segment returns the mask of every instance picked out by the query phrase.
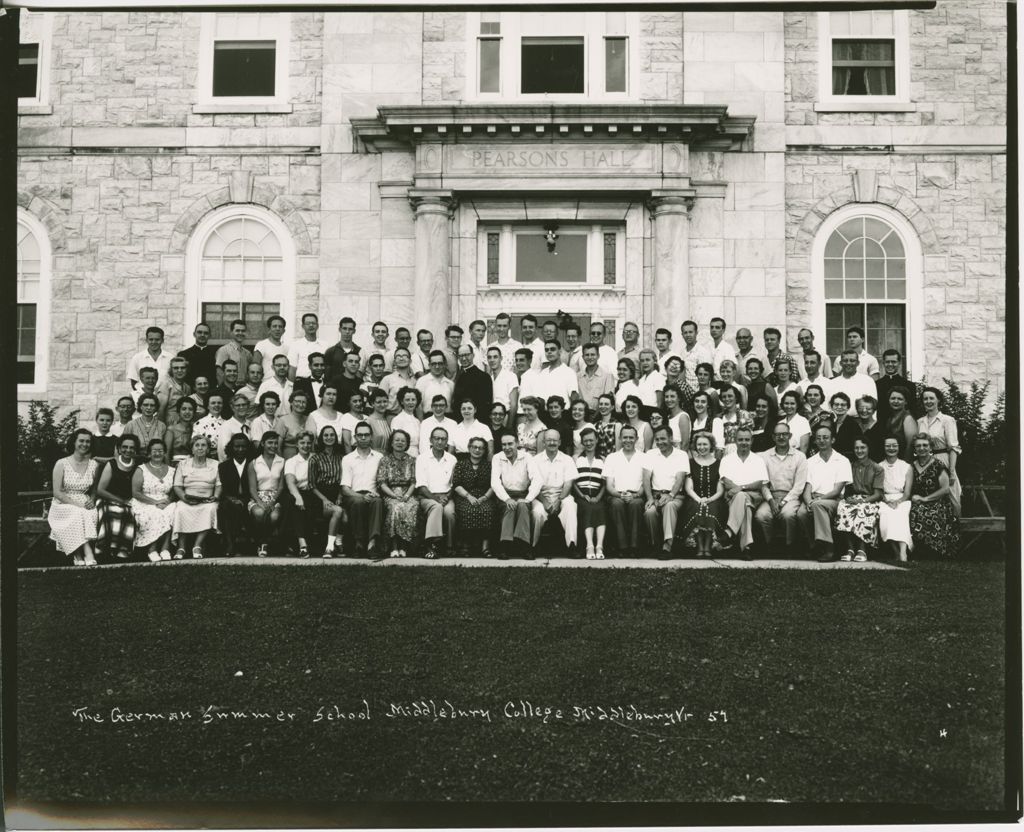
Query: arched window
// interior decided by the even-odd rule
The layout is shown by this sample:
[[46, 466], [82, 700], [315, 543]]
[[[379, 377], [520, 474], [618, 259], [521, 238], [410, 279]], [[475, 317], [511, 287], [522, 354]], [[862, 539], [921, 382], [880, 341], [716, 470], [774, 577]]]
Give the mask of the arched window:
[[915, 231], [903, 217], [880, 206], [858, 204], [846, 206], [830, 215], [819, 229], [814, 248], [815, 284], [815, 323], [824, 330], [826, 352], [834, 359], [845, 347], [845, 331], [853, 325], [865, 329], [865, 349], [880, 359], [886, 349], [896, 348], [904, 358], [904, 368], [918, 375], [923, 367], [921, 312], [922, 303], [920, 248]]
[[289, 234], [281, 222], [269, 212], [254, 206], [232, 205], [211, 213], [197, 228], [190, 243], [187, 291], [186, 344], [196, 322], [204, 319], [211, 327], [211, 343], [223, 343], [229, 339], [231, 321], [238, 318], [246, 321], [251, 341], [264, 337], [266, 318], [279, 313], [290, 323], [294, 309], [294, 291], [295, 251]]
[[50, 296], [50, 246], [45, 228], [38, 220], [27, 212], [19, 210], [17, 230], [17, 318], [16, 322], [17, 334], [16, 375], [19, 395], [34, 395], [45, 392], [48, 366], [48, 343]]

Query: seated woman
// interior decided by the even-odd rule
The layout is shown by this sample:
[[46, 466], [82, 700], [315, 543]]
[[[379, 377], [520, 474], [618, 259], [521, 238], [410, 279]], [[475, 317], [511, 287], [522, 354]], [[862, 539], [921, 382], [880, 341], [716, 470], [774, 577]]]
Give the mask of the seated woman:
[[630, 358], [622, 358], [617, 362], [617, 382], [615, 390], [616, 405], [621, 408], [627, 396], [633, 395], [639, 399], [640, 390], [636, 380], [637, 374], [636, 364]]
[[400, 388], [397, 394], [397, 401], [401, 409], [399, 413], [392, 418], [391, 425], [392, 432], [399, 430], [405, 431], [411, 438], [411, 444], [407, 450], [408, 454], [415, 460], [419, 452], [419, 439], [421, 428], [421, 421], [416, 415], [420, 406], [422, 395], [419, 390], [411, 386]]
[[321, 513], [320, 501], [310, 488], [309, 479], [309, 463], [314, 445], [314, 437], [312, 433], [304, 431], [296, 437], [296, 455], [287, 459], [284, 464], [284, 480], [291, 497], [291, 515], [299, 549], [298, 553], [300, 558], [305, 559], [309, 557], [309, 541], [314, 530], [314, 523]]
[[[793, 449], [798, 450], [806, 456], [809, 451], [811, 431], [808, 421], [800, 412], [801, 408], [800, 395], [797, 390], [791, 389], [782, 395], [780, 399], [781, 412], [778, 420], [785, 422], [790, 429], [790, 444]], [[788, 362], [780, 360], [779, 365], [788, 367]]]
[[615, 415], [615, 399], [612, 393], [603, 393], [597, 399], [597, 417], [594, 426], [598, 436], [598, 444], [597, 449], [600, 456], [604, 458], [621, 447], [618, 437], [621, 424]]
[[[637, 449], [643, 452], [653, 449], [653, 430], [650, 424], [641, 418], [643, 406], [639, 396], [630, 395], [625, 398], [621, 406], [621, 418], [624, 425], [628, 424], [634, 427], [637, 431], [638, 436]], [[707, 396], [706, 392], [699, 395]]]
[[944, 462], [933, 454], [932, 437], [924, 432], [914, 437], [913, 446], [915, 457], [913, 465], [913, 480], [911, 496], [910, 527], [915, 547], [923, 546], [941, 557], [950, 557], [955, 553], [959, 544], [959, 521], [952, 504], [949, 472]]
[[97, 536], [97, 524], [95, 496], [95, 479], [99, 464], [90, 457], [92, 434], [84, 428], [78, 428], [70, 438], [71, 454], [57, 461], [52, 471], [53, 497], [47, 517], [50, 528], [50, 539], [55, 541], [57, 550], [71, 557], [75, 566], [97, 566], [93, 550], [93, 543]]
[[573, 484], [572, 492], [577, 504], [579, 525], [584, 529], [586, 559], [604, 559], [604, 541], [607, 525], [606, 507], [604, 499], [606, 487], [603, 473], [604, 461], [597, 453], [597, 432], [592, 426], [586, 426], [581, 432], [582, 453], [575, 458], [578, 475]]
[[899, 562], [906, 562], [908, 549], [912, 549], [913, 543], [910, 528], [911, 497], [913, 481], [911, 465], [900, 458], [900, 449], [898, 440], [891, 436], [885, 439], [885, 459], [881, 465], [884, 476], [883, 489], [883, 500], [879, 505], [879, 533], [882, 541], [893, 544]]
[[[137, 525], [135, 546], [145, 548], [149, 561], [154, 562], [171, 560], [170, 542], [177, 505], [174, 501], [173, 483], [175, 471], [167, 463], [166, 445], [162, 439], [152, 439], [147, 449], [148, 461], [138, 467], [133, 475], [131, 509]], [[180, 414], [182, 402], [190, 402], [190, 399], [182, 399], [178, 402]]]
[[452, 475], [452, 484], [455, 506], [455, 517], [460, 554], [474, 556], [477, 552], [484, 557], [489, 557], [489, 543], [488, 538], [494, 523], [494, 493], [491, 487], [491, 464], [487, 457], [487, 443], [480, 435], [469, 439], [467, 456], [459, 459], [456, 463]]
[[[164, 434], [162, 442], [164, 450], [163, 456], [165, 463], [168, 459], [172, 464], [176, 465], [189, 456], [192, 436], [194, 431], [196, 407], [194, 400], [190, 398], [180, 398], [175, 406], [177, 420], [170, 424]], [[146, 446], [147, 451], [153, 445], [152, 440]]]
[[384, 500], [383, 546], [388, 547], [392, 558], [406, 557], [409, 544], [415, 538], [417, 531], [418, 501], [414, 495], [416, 460], [409, 452], [413, 444], [409, 433], [401, 427], [392, 432], [386, 454], [378, 466], [377, 481], [378, 489]]
[[178, 538], [178, 547], [173, 558], [177, 560], [184, 558], [186, 549], [191, 541], [191, 554], [194, 559], [203, 559], [202, 547], [208, 533], [217, 529], [217, 507], [221, 489], [217, 460], [208, 456], [210, 444], [204, 435], [194, 435], [191, 444], [191, 456], [180, 463], [175, 471], [174, 491], [178, 499], [173, 528], [174, 535]]
[[679, 389], [673, 386], [666, 386], [663, 390], [663, 400], [666, 413], [666, 422], [672, 430], [672, 446], [681, 449], [688, 452], [692, 426], [690, 415], [683, 408], [682, 396]]
[[316, 452], [311, 457], [308, 470], [309, 489], [320, 503], [323, 516], [329, 518], [327, 540], [323, 557], [329, 559], [340, 553], [339, 532], [344, 516], [344, 512], [340, 501], [341, 463], [343, 456], [340, 438], [334, 428], [328, 425], [321, 430], [316, 445]]
[[283, 474], [284, 460], [278, 453], [279, 437], [276, 432], [266, 432], [260, 442], [258, 454], [248, 467], [249, 491], [252, 498], [249, 505], [250, 517], [258, 542], [257, 557], [269, 557], [269, 541], [280, 533], [281, 511], [280, 499], [284, 486]]
[[703, 431], [694, 434], [692, 441], [692, 460], [690, 464], [690, 476], [685, 479], [684, 490], [689, 498], [684, 503], [676, 534], [676, 546], [688, 546], [692, 537], [697, 557], [710, 557], [713, 543], [725, 535], [728, 507], [724, 498], [725, 487], [719, 476], [720, 461], [716, 453], [715, 440], [711, 433]]
[[880, 502], [883, 498], [884, 474], [880, 466], [869, 457], [868, 441], [863, 437], [857, 437], [853, 443], [854, 458], [851, 462], [853, 481], [846, 486], [844, 497], [839, 501], [836, 516], [837, 545], [842, 548], [844, 536], [849, 535], [847, 550], [839, 559], [844, 562], [863, 562], [867, 560], [866, 548], [875, 546], [877, 539], [877, 524]]
[[140, 450], [139, 437], [135, 434], [123, 433], [119, 440], [117, 456], [103, 467], [96, 488], [97, 499], [96, 504], [100, 519], [99, 533], [97, 537], [97, 547], [105, 546], [108, 555], [120, 560], [127, 560], [133, 552], [136, 532], [136, 523], [130, 508], [132, 492], [132, 481], [136, 468], [136, 459]]

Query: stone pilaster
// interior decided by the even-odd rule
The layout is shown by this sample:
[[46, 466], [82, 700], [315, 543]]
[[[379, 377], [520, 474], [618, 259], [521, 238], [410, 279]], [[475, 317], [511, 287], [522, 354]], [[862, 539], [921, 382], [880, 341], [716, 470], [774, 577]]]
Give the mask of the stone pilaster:
[[652, 321], [654, 329], [667, 328], [675, 334], [681, 323], [689, 317], [689, 240], [688, 215], [695, 198], [693, 191], [687, 190], [653, 191], [648, 205], [653, 223], [654, 238], [653, 309]]
[[435, 334], [435, 342], [440, 343], [445, 328], [450, 322], [451, 310], [450, 279], [451, 241], [450, 222], [455, 202], [451, 192], [442, 190], [410, 189], [409, 198], [415, 212], [415, 244], [414, 311], [416, 329], [426, 328]]

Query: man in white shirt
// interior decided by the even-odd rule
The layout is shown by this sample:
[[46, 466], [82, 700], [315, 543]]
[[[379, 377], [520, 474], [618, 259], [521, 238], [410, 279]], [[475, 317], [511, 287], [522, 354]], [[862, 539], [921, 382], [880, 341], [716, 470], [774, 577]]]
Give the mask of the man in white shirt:
[[519, 452], [517, 445], [517, 438], [513, 432], [501, 432], [500, 452], [495, 453], [492, 462], [491, 487], [503, 511], [500, 536], [500, 555], [503, 560], [515, 547], [522, 551], [528, 559], [532, 559], [531, 504], [538, 495], [542, 484], [539, 480], [533, 483], [530, 476], [530, 456]]
[[642, 403], [646, 409], [642, 416], [647, 419], [652, 409], [661, 409], [663, 402], [663, 392], [666, 381], [665, 377], [657, 368], [657, 357], [655, 351], [650, 349], [643, 349], [640, 353], [640, 372], [637, 378], [639, 393]]
[[571, 558], [576, 556], [575, 550], [577, 539], [577, 506], [571, 494], [572, 485], [578, 473], [575, 463], [570, 457], [559, 450], [561, 436], [557, 430], [550, 429], [543, 432], [538, 439], [538, 444], [543, 441], [544, 450], [532, 457], [528, 465], [531, 482], [531, 493], [536, 487], [537, 493], [531, 504], [531, 512], [533, 520], [532, 547], [536, 550], [545, 523], [552, 517], [557, 516], [563, 528], [565, 544]]
[[488, 365], [486, 356], [487, 346], [484, 341], [487, 331], [485, 321], [477, 319], [471, 322], [468, 329], [469, 333], [469, 346], [472, 348], [474, 357], [473, 362], [475, 366], [486, 372], [488, 368]]
[[605, 479], [610, 512], [618, 543], [620, 557], [636, 557], [639, 546], [639, 533], [642, 523], [645, 505], [644, 501], [643, 476], [644, 453], [636, 449], [637, 431], [633, 425], [626, 424], [620, 429], [619, 436], [622, 448], [608, 455], [602, 472]]
[[[857, 372], [868, 376], [877, 381], [880, 375], [880, 371], [877, 359], [865, 351], [864, 347], [865, 335], [864, 330], [858, 326], [850, 326], [846, 332], [846, 340], [847, 344], [845, 352], [852, 350], [858, 359]], [[841, 370], [843, 355], [839, 355], [835, 360], [833, 367], [834, 373], [838, 374]]]
[[445, 375], [447, 367], [447, 361], [443, 352], [439, 350], [434, 350], [430, 352], [429, 363], [429, 372], [418, 379], [415, 387], [420, 391], [423, 403], [433, 402], [435, 396], [440, 395], [444, 396], [450, 406], [453, 402], [454, 382]]
[[797, 339], [802, 351], [803, 358], [796, 356], [799, 371], [801, 379], [805, 378], [807, 373], [806, 364], [807, 357], [815, 353], [817, 354], [821, 375], [827, 379], [832, 377], [831, 363], [827, 360], [823, 360], [822, 355], [817, 350], [814, 344], [814, 334], [810, 329], [802, 328], [798, 333]]
[[136, 390], [142, 380], [138, 372], [144, 367], [152, 367], [158, 369], [158, 378], [163, 379], [169, 377], [170, 363], [175, 354], [163, 348], [164, 340], [164, 332], [159, 326], [150, 326], [146, 328], [145, 337], [147, 348], [135, 354], [129, 359], [126, 369], [126, 377], [132, 390]]
[[[654, 340], [656, 351], [656, 360], [659, 371], [664, 374], [666, 371], [665, 365], [668, 360], [673, 357], [680, 357], [678, 353], [672, 349], [672, 334], [670, 330], [666, 328], [659, 328], [655, 331]], [[636, 366], [639, 372], [639, 351], [635, 359]]]
[[699, 364], [704, 363], [713, 364], [713, 353], [707, 346], [698, 342], [698, 326], [695, 321], [687, 320], [681, 326], [681, 332], [683, 339], [683, 346], [679, 353], [684, 362], [687, 383], [692, 387], [697, 388], [696, 368]]
[[833, 520], [845, 488], [853, 479], [850, 462], [845, 456], [833, 450], [834, 435], [830, 424], [821, 424], [814, 430], [814, 442], [819, 452], [807, 460], [807, 479], [803, 495], [803, 507], [800, 514], [808, 540], [812, 541], [813, 549], [821, 550], [818, 562], [830, 562], [836, 560], [833, 545]]
[[231, 437], [239, 433], [251, 438], [251, 405], [249, 399], [241, 393], [234, 393], [231, 403], [233, 413], [232, 418], [225, 420], [218, 433], [217, 451], [220, 461], [227, 459]]
[[644, 516], [652, 546], [659, 550], [659, 558], [666, 559], [670, 556], [674, 537], [678, 514], [683, 504], [684, 484], [690, 470], [688, 454], [672, 446], [672, 429], [666, 425], [661, 425], [654, 432], [654, 447], [645, 455], [643, 463], [643, 489], [646, 500]]
[[518, 380], [517, 417], [522, 415], [522, 403], [526, 398], [535, 397], [543, 398], [541, 392], [541, 381], [538, 370], [532, 369], [531, 364], [530, 351], [526, 348], [520, 347], [515, 354], [515, 370]]
[[492, 381], [492, 394], [494, 402], [503, 404], [507, 412], [516, 413], [518, 408], [519, 390], [519, 380], [513, 371], [504, 369], [502, 365], [502, 352], [496, 345], [490, 345], [486, 351], [487, 371]]
[[515, 368], [515, 352], [522, 348], [524, 344], [508, 336], [512, 318], [506, 313], [502, 312], [496, 316], [494, 326], [496, 340], [493, 345], [498, 347], [502, 355], [502, 368], [513, 372]]
[[160, 402], [159, 418], [169, 426], [178, 421], [177, 405], [180, 400], [191, 395], [192, 389], [186, 380], [187, 372], [187, 358], [176, 356], [170, 361], [169, 375], [159, 379], [155, 387], [155, 392]]
[[386, 342], [389, 334], [388, 325], [382, 321], [376, 321], [371, 329], [372, 342], [362, 352], [364, 378], [370, 382], [369, 361], [375, 355], [380, 355], [384, 361], [385, 372], [390, 372], [392, 365], [392, 353], [388, 350]]
[[581, 340], [582, 336], [582, 331], [578, 323], [572, 322], [567, 325], [565, 331], [566, 346], [562, 353], [563, 363], [578, 374], [583, 371], [584, 365]]
[[713, 364], [716, 378], [720, 378], [719, 372], [722, 361], [729, 360], [736, 362], [735, 350], [724, 338], [726, 323], [722, 317], [713, 317], [710, 322], [709, 328], [713, 344]]
[[522, 318], [520, 326], [522, 343], [524, 347], [530, 349], [532, 353], [531, 369], [540, 370], [545, 357], [544, 349], [545, 345], [544, 340], [536, 335], [537, 329], [537, 320], [535, 316], [528, 314]]
[[318, 338], [318, 316], [314, 313], [305, 313], [301, 319], [303, 336], [292, 341], [288, 347], [289, 371], [290, 379], [294, 382], [296, 378], [310, 378], [309, 356], [314, 353], [325, 354], [331, 344]]
[[[432, 432], [437, 428], [443, 428], [450, 440], [457, 423], [445, 415], [448, 409], [448, 399], [439, 393], [430, 402], [431, 414], [422, 420], [418, 439], [419, 449], [419, 455], [430, 454]], [[454, 453], [454, 445], [449, 441], [447, 448], [448, 452]]]
[[340, 482], [342, 498], [347, 518], [346, 530], [349, 543], [354, 544], [353, 557], [381, 556], [381, 551], [375, 551], [382, 528], [383, 512], [383, 502], [377, 490], [377, 473], [383, 454], [371, 448], [372, 430], [367, 422], [361, 421], [356, 424], [354, 432], [355, 449], [343, 457]]
[[276, 415], [283, 417], [291, 413], [289, 401], [294, 385], [289, 379], [290, 367], [287, 357], [279, 353], [273, 360], [271, 367], [272, 375], [261, 383], [256, 396], [257, 401], [266, 392], [271, 391], [279, 395], [280, 405]]
[[746, 373], [746, 362], [752, 358], [758, 358], [764, 366], [767, 359], [762, 350], [755, 349], [753, 345], [753, 336], [749, 328], [739, 328], [736, 334], [737, 350], [736, 359], [738, 374], [738, 380], [745, 383], [750, 380]]
[[720, 475], [725, 487], [725, 498], [729, 506], [727, 527], [739, 547], [741, 556], [748, 560], [752, 559], [751, 547], [753, 543], [752, 524], [753, 513], [760, 505], [763, 499], [763, 489], [769, 478], [766, 464], [760, 456], [751, 453], [752, 431], [745, 426], [736, 430], [736, 452], [723, 457], [720, 466]]
[[841, 373], [831, 378], [832, 395], [838, 392], [842, 392], [849, 396], [851, 403], [855, 406], [856, 400], [866, 395], [877, 400], [877, 386], [875, 380], [869, 375], [858, 371], [859, 359], [856, 351], [849, 349], [843, 352], [839, 359], [838, 367]]
[[452, 477], [456, 461], [455, 457], [445, 449], [449, 446], [449, 433], [442, 427], [433, 427], [429, 435], [429, 449], [416, 458], [416, 484], [420, 497], [420, 507], [426, 518], [424, 538], [427, 549], [424, 556], [428, 559], [434, 559], [440, 556], [440, 541], [445, 535], [445, 526], [447, 526], [447, 547], [451, 552], [455, 519], [455, 504], [452, 498]]
[[411, 370], [418, 378], [428, 373], [430, 366], [430, 356], [433, 351], [433, 346], [434, 338], [433, 333], [425, 329], [420, 329], [417, 333], [417, 350], [413, 351], [411, 358]]
[[756, 510], [754, 520], [760, 528], [765, 544], [770, 547], [775, 529], [780, 522], [784, 526], [787, 555], [796, 550], [801, 524], [799, 510], [806, 482], [807, 462], [805, 455], [800, 451], [792, 448], [790, 444], [790, 429], [784, 421], [779, 421], [773, 428], [774, 447], [759, 454], [765, 463], [768, 479], [762, 491], [763, 502]]
[[253, 360], [258, 361], [262, 364], [264, 379], [269, 379], [273, 374], [273, 358], [280, 353], [287, 357], [288, 347], [283, 341], [283, 337], [286, 327], [285, 319], [279, 315], [273, 315], [268, 318], [266, 323], [268, 332], [268, 336], [257, 343], [254, 348], [253, 355]]
[[[634, 322], [628, 321], [623, 324], [622, 332], [623, 348], [617, 352], [617, 359], [627, 358], [631, 359], [637, 367], [639, 363], [639, 326]], [[669, 334], [669, 338], [671, 341], [671, 333], [667, 330], [663, 330]], [[660, 367], [661, 371], [664, 372], [664, 367]]]
[[807, 388], [813, 384], [819, 385], [823, 392], [823, 408], [830, 411], [829, 402], [834, 391], [832, 379], [826, 377], [821, 373], [822, 355], [815, 350], [803, 353], [803, 370], [801, 378], [797, 385], [801, 398], [805, 397]]
[[393, 371], [384, 376], [380, 383], [380, 388], [388, 394], [388, 413], [395, 415], [402, 411], [398, 397], [399, 391], [404, 388], [416, 388], [417, 380], [410, 367], [411, 357], [410, 351], [406, 348], [396, 347], [393, 353]]
[[554, 396], [559, 396], [568, 404], [579, 398], [578, 383], [576, 373], [561, 363], [561, 348], [557, 340], [549, 340], [544, 345], [544, 364], [538, 372], [538, 378], [539, 390], [537, 394], [546, 400]]
[[614, 375], [616, 373], [618, 357], [613, 347], [604, 344], [606, 332], [604, 324], [599, 321], [592, 321], [589, 330], [590, 343], [595, 344], [599, 347], [599, 357], [598, 362], [600, 367], [606, 371]]
[[412, 336], [408, 328], [404, 327], [398, 327], [394, 333], [395, 347], [387, 352], [385, 356], [385, 363], [388, 368], [394, 369], [394, 356], [397, 349], [404, 349], [409, 353], [411, 362], [412, 351], [411, 346]]

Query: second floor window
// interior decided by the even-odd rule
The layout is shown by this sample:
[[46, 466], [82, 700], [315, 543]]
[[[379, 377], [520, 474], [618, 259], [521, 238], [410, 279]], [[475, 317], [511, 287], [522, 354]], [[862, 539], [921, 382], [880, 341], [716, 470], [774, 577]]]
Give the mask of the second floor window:
[[275, 92], [275, 70], [276, 42], [271, 41], [216, 41], [214, 45], [213, 66], [213, 97], [248, 96], [273, 96]]
[[858, 104], [885, 106], [909, 102], [909, 28], [907, 12], [900, 10], [857, 10], [819, 13], [820, 39], [820, 103], [856, 109]]
[[17, 81], [17, 91], [19, 99], [34, 99], [38, 97], [39, 43], [21, 43], [19, 47], [19, 55]]
[[246, 112], [255, 107], [257, 111], [288, 112], [288, 69], [290, 26], [290, 15], [286, 13], [263, 12], [259, 13], [212, 13], [203, 15], [198, 80], [198, 106], [200, 111], [225, 112]]

